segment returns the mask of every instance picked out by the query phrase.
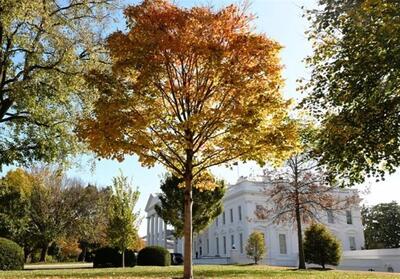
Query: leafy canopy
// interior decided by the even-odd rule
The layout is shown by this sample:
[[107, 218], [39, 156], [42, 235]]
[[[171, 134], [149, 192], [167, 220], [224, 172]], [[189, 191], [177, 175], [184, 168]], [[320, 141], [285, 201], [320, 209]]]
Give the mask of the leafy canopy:
[[122, 159], [127, 155], [137, 154], [144, 166], [153, 166], [157, 161], [163, 164], [179, 177], [186, 175], [195, 176], [210, 167], [237, 159], [254, 159], [261, 162], [267, 159], [273, 160], [285, 157], [292, 149], [296, 138], [294, 126], [288, 119], [287, 112], [290, 102], [283, 100], [279, 90], [283, 84], [279, 56], [280, 45], [265, 36], [252, 32], [250, 25], [252, 17], [246, 15], [237, 7], [232, 5], [215, 12], [209, 7], [180, 8], [165, 0], [145, 1], [140, 4], [126, 8], [125, 13], [129, 29], [127, 33], [119, 32], [113, 33], [108, 39], [108, 47], [113, 65], [112, 72], [93, 71], [87, 78], [100, 94], [91, 114], [81, 120], [80, 136], [89, 143], [91, 149], [102, 157]]
[[[221, 214], [223, 207], [222, 200], [224, 196], [226, 189], [223, 181], [216, 181], [214, 177], [210, 175], [201, 178], [202, 182], [197, 179], [194, 181], [193, 200], [193, 231], [198, 233], [207, 227], [217, 216]], [[167, 176], [160, 186], [162, 192], [159, 198], [161, 202], [160, 206], [156, 205], [156, 212], [166, 223], [171, 224], [174, 228], [174, 233], [176, 237], [183, 237], [184, 217], [184, 190], [179, 186], [184, 181], [174, 176]], [[204, 184], [206, 181], [211, 184], [209, 188], [213, 188], [213, 190], [208, 190], [203, 186], [199, 185], [200, 183]]]
[[400, 35], [400, 2], [389, 0], [319, 0], [320, 8], [314, 11], [310, 11], [308, 15], [312, 25], [308, 38], [313, 44], [314, 54], [307, 59], [312, 71], [310, 81], [301, 89], [310, 93], [303, 103], [319, 119], [322, 129], [316, 137], [320, 156], [332, 174], [347, 184], [361, 183], [369, 175], [383, 178], [386, 172], [393, 173], [400, 162], [400, 127], [399, 123], [400, 93]]
[[365, 243], [367, 249], [394, 248], [400, 248], [400, 205], [394, 201], [390, 203], [383, 203], [370, 207], [363, 208], [362, 212], [362, 219], [364, 227]]
[[77, 152], [79, 148], [73, 130], [76, 118], [80, 113], [82, 104], [90, 103], [91, 99], [82, 75], [92, 66], [102, 67], [103, 53], [101, 30], [106, 19], [117, 0], [56, 0], [52, 1], [32, 0], [0, 0], [0, 167], [16, 163], [24, 164], [37, 160], [50, 161], [67, 159], [69, 154]]

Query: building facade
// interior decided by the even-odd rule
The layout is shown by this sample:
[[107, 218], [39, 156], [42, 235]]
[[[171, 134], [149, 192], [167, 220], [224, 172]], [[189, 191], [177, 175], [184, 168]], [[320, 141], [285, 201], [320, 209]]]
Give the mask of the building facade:
[[[249, 236], [253, 231], [260, 231], [264, 233], [265, 243], [267, 251], [263, 262], [271, 265], [296, 266], [298, 262], [298, 252], [296, 226], [289, 223], [276, 224], [268, 219], [258, 219], [255, 214], [257, 207], [266, 205], [268, 199], [262, 191], [271, 185], [266, 177], [260, 177], [256, 179], [241, 178], [236, 184], [228, 186], [224, 199], [224, 211], [201, 233], [194, 236], [193, 247], [193, 254], [197, 259], [212, 260], [230, 259], [235, 258], [234, 262], [247, 263], [251, 261], [246, 255], [245, 247]], [[319, 212], [319, 221], [328, 227], [337, 238], [341, 241], [343, 250], [361, 250], [364, 245], [364, 238], [359, 204], [342, 211]], [[159, 202], [157, 196], [151, 195], [146, 210], [148, 218], [148, 243], [162, 243], [162, 240], [154, 241], [161, 235], [154, 227], [152, 219], [157, 219], [153, 206]], [[182, 240], [175, 240], [174, 251], [182, 254]], [[353, 195], [353, 191], [339, 191], [337, 195]]]

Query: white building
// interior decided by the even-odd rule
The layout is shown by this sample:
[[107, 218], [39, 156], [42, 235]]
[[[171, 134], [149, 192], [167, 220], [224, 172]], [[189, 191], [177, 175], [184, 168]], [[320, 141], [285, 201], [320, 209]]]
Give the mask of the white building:
[[[263, 262], [271, 265], [296, 266], [298, 262], [297, 233], [295, 225], [287, 224], [278, 225], [269, 220], [260, 220], [255, 216], [256, 206], [265, 206], [267, 198], [262, 192], [269, 184], [266, 178], [254, 179], [241, 178], [235, 185], [229, 185], [224, 198], [224, 211], [209, 227], [200, 234], [194, 237], [193, 248], [193, 255], [198, 257], [197, 262], [212, 263], [225, 263], [229, 262], [246, 263], [252, 261], [246, 257], [245, 246], [249, 236], [255, 229], [264, 233], [267, 253]], [[364, 238], [361, 220], [360, 207], [356, 205], [346, 210], [339, 212], [320, 212], [320, 221], [325, 224], [342, 243], [343, 250], [360, 250], [364, 245]], [[166, 227], [156, 214], [154, 207], [159, 201], [157, 196], [151, 195], [146, 206], [148, 224], [147, 231], [147, 240], [150, 245], [166, 245], [163, 237]], [[174, 252], [182, 253], [182, 241], [176, 240], [174, 246]], [[339, 195], [348, 195], [353, 193], [344, 191]]]

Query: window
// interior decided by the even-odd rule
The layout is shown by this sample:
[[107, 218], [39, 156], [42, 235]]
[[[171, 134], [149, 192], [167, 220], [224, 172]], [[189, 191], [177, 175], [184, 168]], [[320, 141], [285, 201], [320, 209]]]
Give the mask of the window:
[[207, 254], [208, 256], [210, 252], [209, 249], [209, 240], [208, 238], [206, 242], [207, 248]]
[[239, 235], [239, 241], [240, 249], [240, 253], [243, 253], [243, 235], [241, 232]]
[[234, 242], [234, 235], [231, 235], [231, 247], [233, 250], [234, 245], [235, 247]]
[[215, 225], [216, 223], [216, 227], [218, 227], [218, 217], [217, 215], [215, 223], [216, 221]]
[[243, 220], [242, 219], [242, 215], [241, 206], [239, 206], [238, 209], [238, 213], [239, 221]]
[[226, 238], [227, 237], [223, 236], [223, 251], [225, 255], [227, 254], [226, 243]]
[[219, 240], [217, 236], [216, 238], [216, 250], [218, 256], [219, 254]]
[[346, 212], [346, 216], [347, 224], [353, 224], [352, 219], [352, 214], [350, 210], [347, 210]]
[[232, 224], [233, 222], [233, 210], [231, 207], [230, 212], [230, 220]]
[[279, 234], [279, 242], [280, 250], [280, 254], [287, 254], [286, 236], [285, 234], [284, 234]]
[[334, 218], [333, 211], [331, 210], [327, 210], [327, 213], [328, 223], [333, 224], [334, 222]]
[[349, 242], [350, 250], [356, 250], [356, 243], [355, 238], [354, 236], [350, 236], [349, 238]]
[[225, 224], [225, 211], [224, 211], [222, 217], [223, 217], [223, 221], [222, 219], [224, 226]]

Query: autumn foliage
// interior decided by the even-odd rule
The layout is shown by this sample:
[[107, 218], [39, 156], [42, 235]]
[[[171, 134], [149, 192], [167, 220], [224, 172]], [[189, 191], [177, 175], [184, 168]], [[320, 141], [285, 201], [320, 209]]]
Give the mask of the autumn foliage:
[[121, 160], [127, 155], [137, 154], [143, 166], [152, 166], [157, 162], [163, 164], [175, 175], [185, 180], [185, 246], [185, 279], [192, 276], [186, 272], [191, 263], [191, 210], [192, 180], [210, 167], [236, 160], [255, 160], [261, 163], [267, 160], [279, 160], [289, 154], [295, 144], [296, 132], [294, 125], [288, 118], [287, 111], [291, 102], [283, 100], [280, 89], [282, 85], [281, 66], [278, 54], [281, 46], [264, 35], [253, 32], [250, 24], [253, 17], [247, 14], [239, 7], [231, 5], [216, 11], [209, 7], [182, 8], [164, 0], [145, 0], [140, 4], [126, 8], [125, 13], [129, 29], [127, 33], [115, 32], [108, 39], [108, 47], [113, 70], [106, 72], [92, 71], [87, 80], [100, 95], [94, 107], [80, 123], [79, 134], [99, 156]]
[[181, 176], [184, 174], [185, 149], [190, 148], [195, 153], [194, 174], [208, 167], [240, 157], [261, 159], [280, 157], [290, 149], [293, 129], [286, 121], [288, 102], [283, 100], [280, 93], [282, 83], [280, 62], [278, 55], [281, 46], [265, 36], [252, 33], [249, 24], [251, 17], [245, 15], [234, 5], [214, 13], [210, 8], [181, 9], [164, 0], [144, 1], [141, 5], [129, 7], [124, 11], [130, 27], [129, 33], [116, 32], [109, 37], [108, 45], [113, 65], [112, 72], [106, 73], [93, 72], [88, 78], [101, 94], [93, 113], [82, 121], [81, 137], [87, 140], [93, 150], [102, 157], [122, 159], [126, 155], [137, 154], [144, 165], [151, 166], [158, 160]]

